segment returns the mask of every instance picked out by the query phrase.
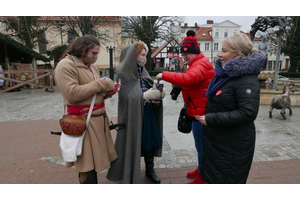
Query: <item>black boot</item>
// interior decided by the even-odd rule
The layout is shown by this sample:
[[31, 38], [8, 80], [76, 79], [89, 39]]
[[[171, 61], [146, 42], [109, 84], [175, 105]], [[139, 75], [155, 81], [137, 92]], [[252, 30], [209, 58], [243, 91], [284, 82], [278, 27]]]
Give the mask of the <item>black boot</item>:
[[80, 176], [80, 172], [79, 175], [79, 180], [80, 184], [98, 184], [97, 176], [97, 172], [93, 169], [92, 171], [87, 172], [87, 178], [82, 182], [81, 183]]
[[146, 177], [148, 177], [151, 181], [152, 182], [155, 184], [160, 184], [161, 181], [160, 180], [155, 173], [154, 168], [154, 161], [153, 163], [154, 159], [153, 150], [149, 150], [151, 151], [146, 152], [144, 157], [146, 169]]

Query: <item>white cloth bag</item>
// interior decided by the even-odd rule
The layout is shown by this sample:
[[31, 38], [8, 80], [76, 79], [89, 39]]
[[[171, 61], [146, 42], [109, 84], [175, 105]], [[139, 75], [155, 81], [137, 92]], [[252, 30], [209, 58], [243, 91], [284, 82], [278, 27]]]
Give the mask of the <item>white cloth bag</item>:
[[[62, 132], [60, 140], [60, 146], [64, 162], [74, 162], [77, 160], [77, 156], [80, 156], [82, 153], [83, 140], [85, 135], [86, 129], [82, 136], [72, 136], [65, 134]], [[94, 105], [96, 99], [96, 95], [95, 93], [91, 104], [86, 122], [86, 127], [88, 127], [89, 122]]]

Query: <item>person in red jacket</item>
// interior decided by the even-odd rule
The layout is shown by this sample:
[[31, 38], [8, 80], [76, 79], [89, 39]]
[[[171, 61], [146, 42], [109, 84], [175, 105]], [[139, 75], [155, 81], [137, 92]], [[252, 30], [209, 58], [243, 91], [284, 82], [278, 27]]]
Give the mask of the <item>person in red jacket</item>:
[[[194, 31], [188, 31], [187, 34], [182, 43], [181, 49], [181, 53], [184, 59], [189, 67], [187, 69], [185, 73], [167, 72], [159, 73], [156, 77], [157, 80], [164, 80], [173, 84], [181, 87], [184, 101], [185, 105], [189, 97], [187, 115], [191, 117], [202, 115], [205, 113], [205, 106], [208, 99], [205, 97], [206, 91], [211, 80], [215, 75], [213, 67], [209, 60], [206, 58], [200, 50]], [[201, 170], [202, 159], [203, 141], [203, 125], [199, 121], [194, 119], [192, 123], [192, 130], [195, 142], [195, 146], [197, 150], [198, 154], [198, 168], [194, 171], [187, 174], [187, 178], [196, 179], [193, 181], [189, 184], [197, 184], [206, 183], [202, 179], [200, 174]]]

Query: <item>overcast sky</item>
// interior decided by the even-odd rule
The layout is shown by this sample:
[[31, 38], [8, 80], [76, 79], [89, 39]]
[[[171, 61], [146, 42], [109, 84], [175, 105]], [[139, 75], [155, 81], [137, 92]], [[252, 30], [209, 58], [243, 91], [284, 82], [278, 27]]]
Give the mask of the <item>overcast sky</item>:
[[251, 28], [251, 25], [254, 23], [257, 16], [185, 16], [185, 18], [184, 23], [188, 23], [189, 26], [193, 26], [196, 22], [199, 25], [206, 24], [207, 22], [207, 20], [213, 20], [215, 24], [216, 23], [220, 23], [224, 21], [229, 20], [239, 25], [241, 25], [241, 30], [244, 32], [250, 32]]

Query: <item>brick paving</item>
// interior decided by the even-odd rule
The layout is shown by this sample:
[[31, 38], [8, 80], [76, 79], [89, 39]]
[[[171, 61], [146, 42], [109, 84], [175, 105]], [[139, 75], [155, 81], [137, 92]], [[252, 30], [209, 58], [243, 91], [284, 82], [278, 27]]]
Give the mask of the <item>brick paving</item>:
[[[65, 168], [64, 164], [61, 160], [61, 153], [58, 145], [60, 137], [51, 135], [49, 130], [59, 130], [59, 125], [57, 120], [37, 120], [33, 121], [18, 121], [0, 122], [1, 131], [0, 138], [0, 183], [5, 184], [78, 184], [78, 179], [77, 174], [73, 168]], [[300, 159], [293, 159], [291, 160], [267, 161], [257, 162], [253, 162], [247, 183], [250, 184], [300, 184]], [[188, 166], [190, 167], [170, 168], [157, 168], [156, 173], [161, 179], [161, 184], [184, 184], [192, 181], [186, 177], [187, 172], [194, 170], [196, 166]], [[110, 182], [105, 178], [106, 172], [98, 173], [99, 184], [116, 184], [120, 182]], [[141, 184], [145, 184], [152, 183], [144, 176], [144, 170], [141, 170]]]
[[[65, 168], [61, 155], [59, 144], [60, 137], [51, 135], [49, 130], [60, 130], [58, 120], [61, 116], [63, 107], [62, 102], [62, 97], [56, 87], [54, 92], [50, 93], [40, 90], [23, 89], [19, 92], [6, 93], [0, 94], [0, 184], [78, 184], [78, 178], [74, 168]], [[300, 184], [300, 127], [299, 123], [300, 111], [300, 107], [293, 107], [293, 116], [287, 116], [287, 120], [283, 120], [278, 110], [274, 110], [272, 119], [268, 119], [268, 114], [269, 106], [261, 104], [258, 116], [255, 122], [257, 131], [256, 146], [254, 156], [254, 160], [247, 183], [250, 184]], [[168, 95], [171, 89], [170, 84], [165, 83], [166, 96], [164, 100], [164, 134], [163, 153], [161, 158], [155, 158], [155, 169], [163, 184], [182, 184], [192, 181], [186, 178], [186, 173], [195, 169], [197, 165], [197, 155], [194, 145], [192, 134], [179, 134], [175, 125], [178, 117], [179, 111], [183, 104], [181, 95], [177, 101], [172, 101]], [[108, 115], [112, 121], [116, 122], [118, 101], [116, 95], [112, 98], [105, 101], [106, 109]], [[106, 172], [98, 173], [99, 183], [104, 184], [116, 184], [119, 182], [110, 182], [105, 178]], [[144, 166], [143, 159], [141, 159], [141, 179], [140, 183], [150, 183], [144, 174]], [[113, 137], [117, 134], [112, 131]]]

